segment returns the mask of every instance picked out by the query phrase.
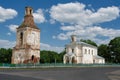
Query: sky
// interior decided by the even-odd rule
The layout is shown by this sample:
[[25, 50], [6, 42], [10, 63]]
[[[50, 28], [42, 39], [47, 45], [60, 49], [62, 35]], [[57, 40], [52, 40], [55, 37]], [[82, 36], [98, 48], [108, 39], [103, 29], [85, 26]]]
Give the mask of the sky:
[[98, 45], [103, 44], [108, 44], [110, 40], [116, 37], [119, 37], [120, 35], [120, 0], [0, 0], [0, 48], [12, 48], [15, 46], [16, 40], [16, 29], [22, 22], [24, 18], [25, 12], [25, 6], [29, 6], [33, 8], [33, 12], [34, 20], [36, 24], [41, 31], [40, 36], [40, 50], [49, 50], [54, 51], [59, 53], [63, 51], [65, 47], [66, 44], [70, 43], [70, 36], [72, 35], [76, 35], [78, 41], [81, 39], [85, 39], [85, 40], [89, 39], [97, 43]]

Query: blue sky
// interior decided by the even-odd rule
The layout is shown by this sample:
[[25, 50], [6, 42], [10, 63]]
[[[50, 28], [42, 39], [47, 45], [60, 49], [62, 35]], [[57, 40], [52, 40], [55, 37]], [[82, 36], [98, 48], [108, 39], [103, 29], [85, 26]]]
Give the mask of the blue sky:
[[40, 38], [41, 46], [41, 50], [52, 50], [58, 52], [64, 51], [63, 50], [66, 43], [67, 45], [70, 41], [70, 37], [72, 34], [77, 35], [77, 38], [78, 40], [83, 39], [89, 39], [95, 42], [99, 45], [104, 43], [105, 44], [109, 43], [109, 41], [115, 37], [120, 36], [120, 25], [119, 27], [120, 21], [120, 0], [0, 0], [0, 47], [7, 48], [13, 48], [11, 47], [15, 46], [16, 38], [16, 28], [22, 23], [24, 16], [25, 12], [25, 8], [26, 6], [30, 6], [34, 9], [33, 14], [36, 25], [41, 29], [41, 40]]

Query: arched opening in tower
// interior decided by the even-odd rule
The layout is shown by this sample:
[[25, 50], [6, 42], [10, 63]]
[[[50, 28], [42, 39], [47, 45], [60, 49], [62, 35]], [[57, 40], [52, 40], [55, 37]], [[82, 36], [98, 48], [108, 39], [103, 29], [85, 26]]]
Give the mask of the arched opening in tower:
[[20, 43], [22, 46], [23, 42], [23, 32], [21, 32], [20, 35]]
[[31, 58], [32, 62], [34, 59], [34, 55], [32, 55]]
[[30, 10], [30, 16], [32, 14], [32, 10]]

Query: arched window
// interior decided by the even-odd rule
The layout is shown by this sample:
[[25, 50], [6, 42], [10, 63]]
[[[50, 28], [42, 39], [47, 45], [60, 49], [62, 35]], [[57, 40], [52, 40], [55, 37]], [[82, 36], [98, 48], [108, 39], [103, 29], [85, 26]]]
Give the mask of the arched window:
[[32, 55], [31, 58], [32, 62], [34, 59], [34, 55]]
[[87, 49], [85, 49], [85, 54], [87, 54]]
[[32, 14], [32, 10], [30, 8], [30, 14]]
[[72, 53], [74, 53], [74, 49], [72, 49]]
[[92, 51], [92, 56], [93, 54], [93, 49]]
[[20, 35], [20, 43], [22, 46], [23, 42], [23, 32], [21, 32]]
[[89, 55], [90, 53], [90, 48], [89, 50]]

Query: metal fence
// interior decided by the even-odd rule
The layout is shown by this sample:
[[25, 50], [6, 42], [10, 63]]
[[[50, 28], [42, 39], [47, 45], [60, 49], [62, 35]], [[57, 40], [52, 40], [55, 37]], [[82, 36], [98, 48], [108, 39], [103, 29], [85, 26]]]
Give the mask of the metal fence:
[[43, 68], [56, 67], [120, 67], [120, 64], [70, 64], [56, 63], [52, 63], [38, 64], [11, 64], [1, 63], [0, 66], [0, 68]]

